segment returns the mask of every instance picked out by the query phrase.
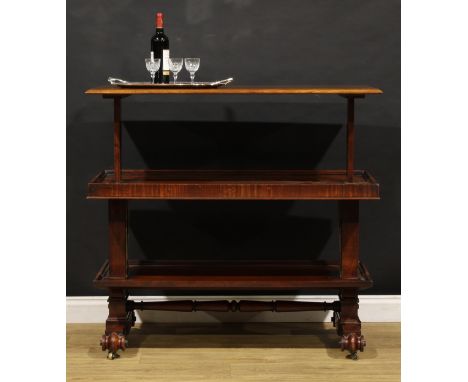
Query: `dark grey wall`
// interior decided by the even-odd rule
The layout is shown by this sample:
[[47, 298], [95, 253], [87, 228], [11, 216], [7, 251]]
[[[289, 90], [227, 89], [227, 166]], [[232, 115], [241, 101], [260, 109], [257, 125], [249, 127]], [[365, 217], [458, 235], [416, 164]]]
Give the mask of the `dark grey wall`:
[[[92, 295], [105, 293], [92, 287], [91, 280], [107, 255], [107, 205], [105, 201], [86, 201], [87, 181], [99, 171], [112, 166], [112, 103], [97, 96], [84, 96], [83, 91], [90, 87], [105, 83], [108, 75], [134, 80], [146, 80], [143, 58], [148, 57], [155, 11], [164, 11], [166, 32], [170, 39], [172, 56], [201, 56], [198, 80], [213, 80], [234, 76], [237, 85], [367, 84], [381, 87], [386, 94], [357, 101], [357, 166], [371, 171], [382, 184], [382, 201], [361, 202], [361, 255], [375, 278], [375, 287], [366, 293], [400, 293], [400, 0], [201, 0], [197, 1], [76, 0], [67, 2], [67, 295]], [[344, 135], [345, 102], [339, 97], [292, 96], [278, 97], [188, 97], [132, 97], [123, 101], [123, 117], [125, 121], [123, 158], [125, 167], [182, 168], [186, 167], [335, 168], [344, 166]], [[272, 259], [286, 256], [293, 259], [338, 258], [336, 202], [242, 202], [136, 201], [130, 203], [129, 253], [134, 258], [182, 259], [187, 258], [214, 259], [240, 258]]]

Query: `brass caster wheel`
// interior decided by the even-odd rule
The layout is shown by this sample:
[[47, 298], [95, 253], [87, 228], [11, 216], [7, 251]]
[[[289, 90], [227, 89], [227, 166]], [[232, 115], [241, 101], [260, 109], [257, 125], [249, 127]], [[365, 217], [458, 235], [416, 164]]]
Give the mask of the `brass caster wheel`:
[[112, 360], [116, 359], [114, 358], [118, 358], [121, 356], [116, 353], [110, 352], [109, 352], [107, 356], [107, 359]]
[[358, 352], [352, 352], [346, 357], [352, 360], [357, 360], [359, 359]]

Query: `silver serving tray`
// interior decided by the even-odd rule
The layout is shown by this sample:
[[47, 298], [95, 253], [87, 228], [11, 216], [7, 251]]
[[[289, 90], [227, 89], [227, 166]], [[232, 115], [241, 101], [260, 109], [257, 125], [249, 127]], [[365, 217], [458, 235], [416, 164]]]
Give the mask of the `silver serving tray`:
[[115, 85], [120, 87], [133, 88], [217, 88], [228, 84], [233, 81], [233, 78], [229, 78], [224, 80], [212, 82], [185, 82], [154, 84], [150, 82], [134, 82], [126, 81], [121, 79], [109, 77], [108, 80], [110, 84]]

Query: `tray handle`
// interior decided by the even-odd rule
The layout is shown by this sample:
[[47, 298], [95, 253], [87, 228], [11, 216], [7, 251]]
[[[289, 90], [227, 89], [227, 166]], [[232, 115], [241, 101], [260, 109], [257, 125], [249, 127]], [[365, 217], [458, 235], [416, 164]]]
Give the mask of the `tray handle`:
[[108, 77], [108, 80], [110, 84], [115, 85], [124, 84], [128, 84], [128, 81], [127, 81], [120, 79], [116, 78]]

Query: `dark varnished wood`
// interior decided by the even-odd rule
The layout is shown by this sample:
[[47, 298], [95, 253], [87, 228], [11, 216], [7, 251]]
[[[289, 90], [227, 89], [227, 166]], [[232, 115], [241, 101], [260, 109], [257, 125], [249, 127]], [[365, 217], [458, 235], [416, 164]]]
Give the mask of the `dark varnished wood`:
[[191, 88], [182, 89], [150, 88], [128, 88], [108, 85], [93, 88], [86, 90], [85, 94], [90, 94], [110, 96], [129, 95], [166, 94], [259, 94], [314, 94], [325, 95], [329, 94], [347, 96], [358, 96], [383, 93], [381, 89], [368, 86], [342, 86], [338, 85], [332, 86], [314, 86], [292, 87], [254, 87], [228, 86], [212, 89], [201, 89]]
[[101, 198], [106, 199], [232, 199], [282, 200], [289, 199], [295, 200], [316, 199], [341, 200], [346, 199], [379, 199], [379, 185], [371, 175], [364, 171], [354, 171], [352, 183], [348, 178], [345, 170], [192, 170], [123, 170], [121, 181], [117, 181], [113, 171], [107, 170], [95, 176], [88, 185], [88, 198], [97, 199]]
[[[341, 338], [341, 347], [355, 357], [358, 350], [363, 351], [366, 343], [361, 333], [361, 323], [358, 316], [358, 290], [368, 288], [373, 284], [367, 268], [359, 261], [359, 200], [379, 199], [379, 185], [371, 175], [364, 171], [355, 170], [355, 99], [383, 92], [379, 89], [366, 86], [251, 87], [230, 86], [212, 89], [122, 88], [115, 86], [104, 86], [87, 90], [85, 94], [96, 94], [114, 100], [114, 169], [101, 172], [88, 185], [88, 199], [109, 199], [109, 258], [100, 269], [94, 281], [95, 286], [109, 289], [109, 316], [106, 322], [106, 331], [101, 340], [102, 350], [108, 350], [111, 359], [117, 356], [117, 351], [127, 348], [126, 338], [135, 320], [134, 309], [159, 310], [171, 310], [185, 312], [201, 310], [223, 312], [231, 311], [252, 312], [270, 311], [283, 312], [315, 310], [333, 310], [333, 321]], [[123, 170], [121, 154], [121, 99], [133, 95], [167, 95], [171, 94], [254, 95], [338, 95], [347, 99], [346, 140], [346, 165], [344, 169], [334, 170]], [[340, 242], [340, 262], [329, 262], [233, 262], [229, 263], [129, 261], [127, 251], [128, 199], [191, 199], [260, 200], [337, 200], [339, 204]], [[128, 300], [129, 290], [156, 289], [162, 292], [183, 291], [209, 292], [292, 291], [312, 290], [317, 288], [339, 290], [340, 301], [325, 303], [286, 301], [255, 301], [245, 300], [138, 302]]]
[[114, 144], [113, 148], [114, 160], [114, 172], [116, 181], [120, 181], [121, 177], [121, 97], [114, 97]]
[[341, 269], [341, 276], [345, 279], [358, 277], [359, 251], [359, 201], [339, 201], [339, 214], [340, 236]]
[[129, 301], [128, 304], [129, 309], [140, 310], [170, 311], [186, 312], [205, 311], [226, 312], [231, 311], [235, 311], [235, 306], [231, 302], [226, 300], [204, 301], [182, 300], [177, 301], [147, 302], [140, 301], [142, 302]]
[[301, 267], [301, 262], [295, 267], [291, 262], [286, 270], [272, 267], [265, 270], [255, 270], [255, 267], [250, 268], [247, 263], [244, 269], [232, 269], [228, 267], [214, 271], [203, 266], [197, 267], [193, 265], [187, 266], [181, 265], [180, 269], [153, 267], [133, 265], [127, 279], [117, 279], [109, 277], [109, 268], [105, 265], [96, 276], [94, 283], [98, 288], [124, 288], [128, 289], [149, 288], [169, 291], [174, 290], [221, 291], [276, 290], [294, 290], [320, 288], [328, 289], [355, 288], [363, 289], [372, 286], [372, 281], [364, 265], [360, 263], [357, 273], [357, 277], [350, 279], [340, 278], [339, 266], [334, 267], [329, 264], [318, 265], [306, 272]]
[[335, 315], [334, 323], [337, 328], [338, 335], [342, 336], [340, 343], [342, 351], [346, 350], [350, 352], [352, 357], [357, 357], [357, 351], [364, 351], [366, 344], [364, 337], [361, 333], [361, 322], [358, 315], [359, 302], [357, 289], [344, 289], [340, 291], [340, 310]]
[[330, 310], [337, 311], [341, 310], [339, 301], [329, 303], [325, 302], [281, 301], [283, 300], [263, 301], [241, 300], [238, 301], [234, 300], [197, 301], [195, 300], [178, 300], [174, 301], [157, 301], [159, 302], [143, 301], [139, 302], [133, 301], [127, 301], [127, 310], [145, 310], [168, 311], [188, 312], [203, 311], [230, 312], [261, 312], [265, 311], [280, 312], [320, 311], [326, 311]]
[[109, 333], [111, 334], [104, 334], [101, 338], [100, 344], [103, 351], [108, 350], [110, 357], [108, 358], [114, 359], [117, 355], [117, 351], [126, 349], [128, 343], [125, 337], [122, 333], [114, 332]]
[[347, 147], [346, 145], [347, 160], [346, 164], [347, 168], [347, 175], [349, 180], [352, 181], [354, 172], [355, 145], [355, 138], [354, 117], [355, 103], [353, 97], [348, 97], [347, 104], [347, 122], [346, 127], [347, 135]]
[[116, 278], [127, 278], [127, 263], [128, 259], [127, 248], [127, 235], [128, 217], [127, 208], [128, 202], [125, 200], [109, 200], [108, 204], [109, 222], [109, 277]]
[[109, 335], [113, 332], [128, 334], [131, 324], [129, 324], [128, 316], [127, 303], [128, 293], [123, 289], [117, 288], [109, 289], [109, 296], [108, 300], [109, 314], [108, 318], [106, 322], [106, 334]]
[[103, 351], [107, 350], [110, 359], [114, 359], [117, 355], [117, 350], [125, 350], [127, 346], [127, 342], [126, 337], [129, 333], [136, 320], [136, 318], [133, 310], [128, 310], [127, 303], [128, 294], [125, 289], [117, 288], [109, 289], [108, 307], [109, 313], [106, 323], [105, 333], [101, 338], [100, 344]]

